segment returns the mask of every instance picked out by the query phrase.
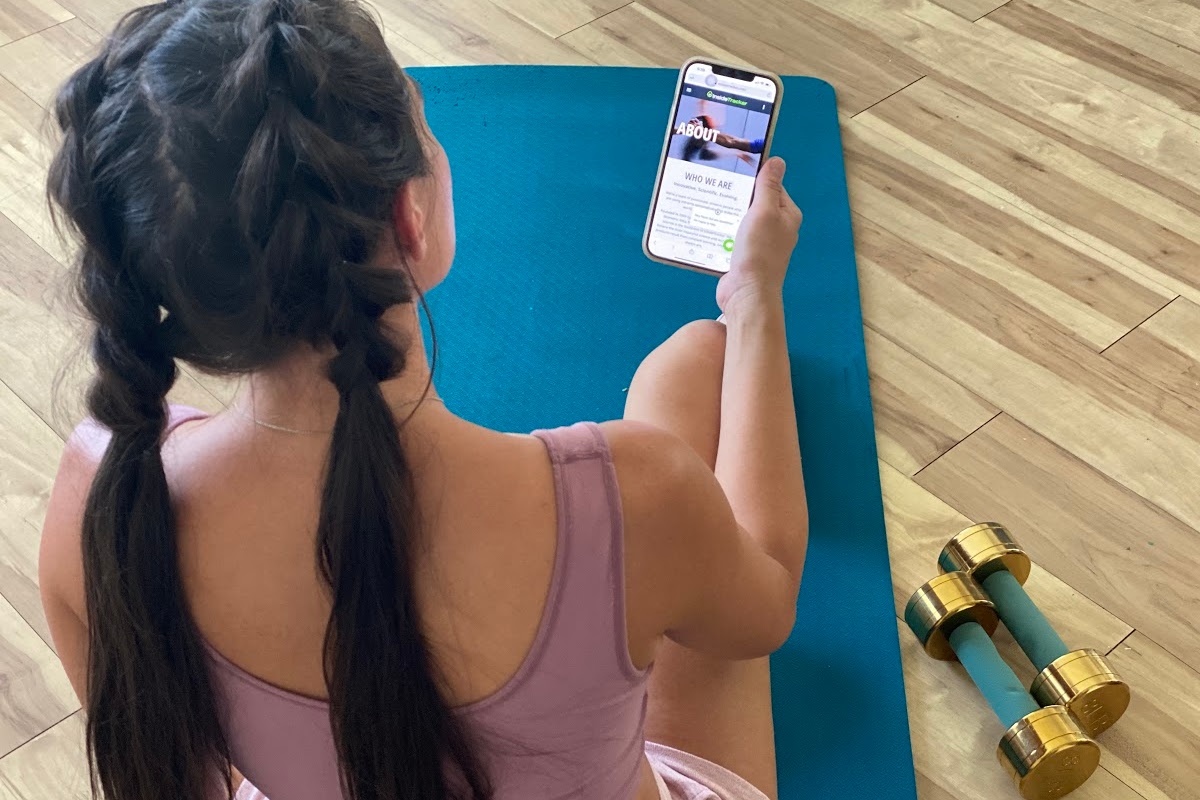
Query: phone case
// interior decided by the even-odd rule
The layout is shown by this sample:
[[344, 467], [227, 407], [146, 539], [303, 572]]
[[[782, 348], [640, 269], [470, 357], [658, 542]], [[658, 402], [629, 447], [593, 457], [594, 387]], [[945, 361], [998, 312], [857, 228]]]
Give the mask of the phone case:
[[675, 91], [670, 107], [663, 146], [657, 168], [654, 188], [642, 240], [643, 253], [648, 259], [660, 263], [706, 274], [718, 276], [725, 275], [726, 271], [709, 269], [696, 265], [664, 258], [652, 254], [649, 248], [649, 235], [671, 141], [674, 125], [674, 117], [683, 86], [684, 78], [689, 67], [696, 62], [719, 67], [750, 72], [770, 79], [776, 84], [777, 90], [774, 103], [775, 109], [766, 133], [762, 162], [769, 158], [775, 127], [779, 117], [779, 107], [783, 99], [784, 88], [782, 80], [777, 74], [752, 67], [727, 63], [704, 57], [698, 56], [687, 60], [680, 68]]

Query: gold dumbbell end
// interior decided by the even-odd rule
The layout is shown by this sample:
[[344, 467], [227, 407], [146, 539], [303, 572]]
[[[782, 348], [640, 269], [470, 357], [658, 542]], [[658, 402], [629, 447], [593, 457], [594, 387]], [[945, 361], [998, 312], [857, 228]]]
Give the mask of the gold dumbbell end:
[[938, 564], [942, 572], [962, 571], [972, 575], [980, 582], [993, 573], [1002, 569], [1007, 570], [1023, 585], [1027, 581], [1031, 567], [1030, 559], [1002, 525], [992, 522], [986, 522], [969, 527], [953, 537], [939, 555]]
[[991, 637], [1000, 622], [994, 606], [977, 582], [969, 575], [962, 572], [951, 572], [936, 577], [919, 588], [906, 605], [905, 620], [924, 648], [927, 654], [938, 660], [950, 661], [957, 660], [948, 638], [954, 629], [967, 622], [977, 622]]
[[1100, 748], [1083, 731], [1065, 707], [1056, 705], [1040, 709], [1027, 715], [1016, 723], [1006, 732], [997, 749], [998, 760], [1010, 775], [1024, 800], [1053, 800], [1074, 791], [1089, 779], [1100, 763]]
[[1130, 689], [1112, 668], [1104, 656], [1092, 649], [1082, 649], [1068, 653], [1052, 662], [1035, 679], [1029, 691], [1042, 706], [1061, 705], [1067, 707], [1088, 735], [1094, 737], [1111, 727], [1125, 712], [1130, 702]]

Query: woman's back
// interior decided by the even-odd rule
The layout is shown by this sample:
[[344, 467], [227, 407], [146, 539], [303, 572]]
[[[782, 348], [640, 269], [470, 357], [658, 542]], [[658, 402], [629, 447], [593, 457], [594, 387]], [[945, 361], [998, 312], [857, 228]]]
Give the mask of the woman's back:
[[[429, 462], [418, 474], [417, 495], [427, 500], [428, 546], [415, 571], [425, 634], [445, 671], [449, 698], [476, 737], [499, 800], [522, 797], [633, 797], [638, 787], [644, 746], [645, 674], [631, 662], [626, 636], [621, 506], [611, 454], [599, 426], [581, 425], [526, 437], [498, 436], [464, 424], [433, 433], [438, 424], [418, 415], [412, 436], [430, 435]], [[311, 563], [320, 457], [307, 458], [305, 442], [268, 435], [249, 441], [231, 440], [216, 423], [183, 424], [167, 448], [179, 510], [184, 579], [193, 614], [208, 645], [215, 687], [222, 694], [233, 761], [266, 796], [302, 799], [339, 797], [338, 772], [320, 666], [327, 602]], [[471, 442], [465, 453], [454, 445], [458, 437]], [[180, 422], [200, 416], [179, 410]]]

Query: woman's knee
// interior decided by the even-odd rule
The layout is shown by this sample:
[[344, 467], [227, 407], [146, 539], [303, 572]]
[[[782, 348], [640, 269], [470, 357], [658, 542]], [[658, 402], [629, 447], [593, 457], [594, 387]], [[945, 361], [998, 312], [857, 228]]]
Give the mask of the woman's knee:
[[656, 382], [663, 379], [676, 383], [681, 379], [709, 381], [715, 378], [719, 381], [724, 369], [726, 326], [714, 320], [696, 320], [683, 326], [650, 354], [642, 363], [635, 377], [634, 382]]
[[679, 330], [647, 357], [639, 368], [629, 389], [625, 411], [626, 418], [651, 424], [674, 434], [689, 444], [711, 466], [715, 465], [720, 423], [720, 406], [724, 364], [725, 328], [721, 323], [707, 320], [688, 324]]

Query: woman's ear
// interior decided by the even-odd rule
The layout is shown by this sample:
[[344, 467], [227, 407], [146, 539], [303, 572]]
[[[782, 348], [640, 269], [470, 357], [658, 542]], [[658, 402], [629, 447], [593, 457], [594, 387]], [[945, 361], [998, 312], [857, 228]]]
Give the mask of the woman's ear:
[[424, 259], [428, 251], [428, 244], [426, 230], [426, 219], [427, 213], [420, 195], [416, 190], [416, 181], [409, 180], [398, 190], [393, 206], [393, 224], [399, 244], [407, 260], [411, 263], [419, 263]]

